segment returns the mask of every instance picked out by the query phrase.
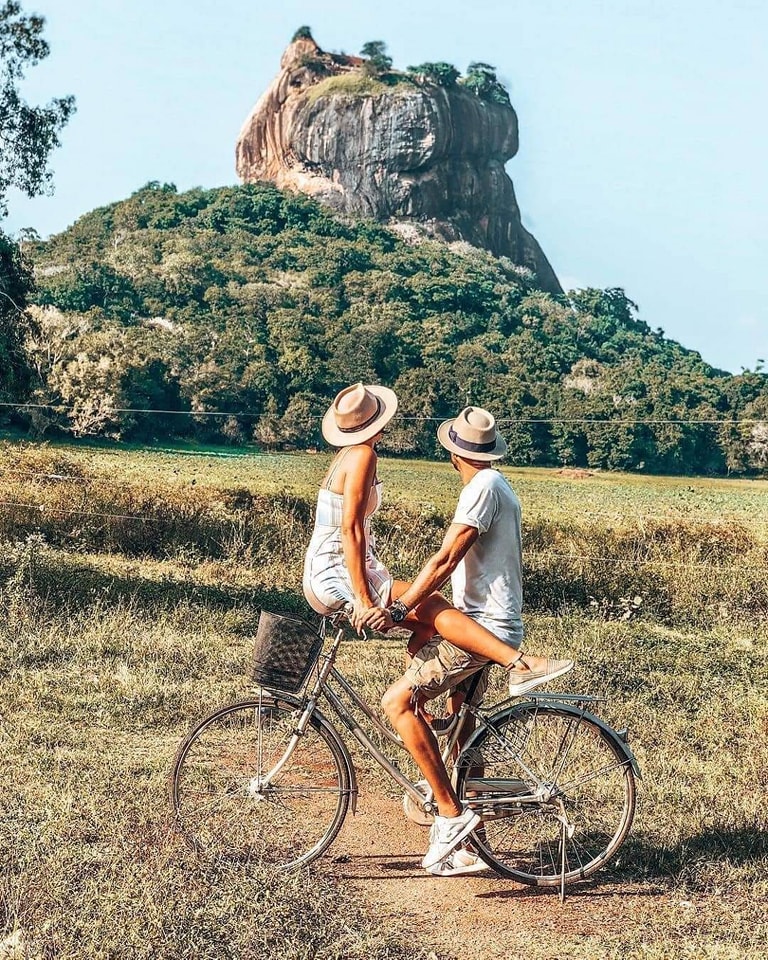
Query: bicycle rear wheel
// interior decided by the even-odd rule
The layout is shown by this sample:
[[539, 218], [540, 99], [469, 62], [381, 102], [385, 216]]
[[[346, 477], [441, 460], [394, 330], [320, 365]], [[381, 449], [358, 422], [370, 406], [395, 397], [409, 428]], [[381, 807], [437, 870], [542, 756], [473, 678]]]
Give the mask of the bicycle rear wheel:
[[457, 761], [457, 793], [482, 815], [484, 823], [474, 837], [482, 858], [499, 873], [530, 885], [551, 886], [588, 878], [615, 856], [628, 834], [634, 814], [636, 790], [631, 761], [619, 738], [590, 715], [568, 705], [531, 702], [515, 706], [489, 719], [487, 726], [479, 729]]
[[261, 861], [282, 870], [295, 868], [319, 857], [335, 838], [348, 811], [352, 778], [348, 754], [332, 727], [315, 714], [283, 767], [265, 783], [265, 779], [285, 755], [301, 714], [301, 705], [294, 699], [262, 694], [261, 698], [225, 706], [200, 722], [180, 745], [169, 779], [170, 798], [177, 825], [191, 846], [208, 855], [246, 863]]

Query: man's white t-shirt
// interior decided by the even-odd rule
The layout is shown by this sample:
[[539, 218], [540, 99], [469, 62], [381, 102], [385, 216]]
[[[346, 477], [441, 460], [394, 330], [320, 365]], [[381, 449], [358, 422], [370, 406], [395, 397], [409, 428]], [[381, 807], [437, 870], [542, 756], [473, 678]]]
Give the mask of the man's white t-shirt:
[[522, 575], [521, 510], [518, 498], [503, 476], [491, 468], [480, 470], [464, 487], [452, 522], [474, 527], [480, 535], [451, 575], [453, 604], [507, 643], [519, 648], [523, 638], [522, 609]]

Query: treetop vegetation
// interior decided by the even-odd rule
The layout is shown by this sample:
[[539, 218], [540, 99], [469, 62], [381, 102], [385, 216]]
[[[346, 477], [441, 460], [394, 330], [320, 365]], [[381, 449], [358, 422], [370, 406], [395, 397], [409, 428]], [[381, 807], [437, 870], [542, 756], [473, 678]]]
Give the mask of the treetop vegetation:
[[[0, 222], [7, 213], [6, 197], [12, 186], [31, 197], [44, 192], [50, 186], [51, 174], [47, 165], [50, 153], [59, 143], [59, 132], [74, 110], [74, 99], [70, 96], [54, 99], [45, 107], [30, 106], [21, 96], [20, 87], [28, 68], [37, 64], [49, 54], [49, 47], [42, 35], [44, 20], [37, 15], [25, 16], [17, 0], [8, 0], [0, 4]], [[35, 328], [25, 308], [33, 281], [30, 265], [24, 260], [20, 246], [0, 231], [0, 401], [9, 402], [31, 390], [31, 372], [24, 346]], [[36, 240], [35, 231], [21, 231], [25, 240]]]
[[[768, 466], [768, 383], [761, 372], [731, 377], [647, 325], [622, 289], [584, 290], [557, 297], [540, 291], [532, 272], [478, 249], [427, 241], [412, 246], [381, 224], [337, 218], [306, 196], [287, 194], [266, 183], [178, 193], [172, 184], [149, 183], [124, 201], [91, 211], [50, 241], [24, 243], [35, 264], [34, 328], [22, 338], [33, 380], [27, 398], [51, 407], [22, 415], [33, 430], [144, 440], [172, 435], [273, 447], [310, 447], [321, 444], [319, 417], [340, 387], [356, 381], [387, 383], [399, 393], [401, 417], [385, 437], [390, 452], [427, 456], [437, 452], [434, 420], [450, 417], [468, 402], [493, 410], [511, 447], [510, 462], [676, 473], [756, 473]], [[147, 415], [145, 409], [174, 412]]]
[[18, 0], [6, 0], [0, 7], [0, 218], [6, 214], [5, 198], [10, 187], [16, 187], [31, 197], [43, 193], [50, 184], [51, 174], [47, 164], [51, 151], [59, 145], [59, 132], [74, 111], [74, 98], [70, 96], [52, 99], [46, 106], [34, 106], [27, 103], [21, 95], [20, 86], [28, 67], [35, 66], [49, 54], [49, 46], [42, 36], [44, 19], [36, 15], [24, 15]]
[[293, 35], [290, 42], [295, 42], [302, 39], [313, 39], [310, 27], [305, 25], [298, 28]]
[[393, 64], [393, 60], [386, 52], [386, 44], [382, 41], [369, 41], [363, 45], [360, 52], [362, 57], [364, 58], [363, 71], [366, 75], [379, 76], [388, 73], [391, 69]]
[[466, 77], [460, 79], [464, 88], [471, 91], [480, 98], [492, 102], [509, 105], [510, 101], [509, 95], [506, 89], [497, 78], [495, 67], [483, 62], [471, 62], [468, 67]]
[[461, 74], [453, 65], [446, 62], [425, 62], [418, 65], [408, 66], [408, 72], [422, 78], [427, 82], [446, 87], [454, 87]]
[[[403, 71], [393, 69], [393, 59], [387, 52], [387, 44], [379, 39], [365, 42], [360, 51], [363, 63], [357, 67], [357, 74], [327, 77], [322, 83], [322, 87], [313, 87], [309, 94], [313, 100], [320, 96], [338, 94], [368, 96], [384, 93], [390, 88], [400, 85], [428, 84], [455, 89], [459, 83], [462, 89], [486, 101], [509, 105], [510, 101], [508, 93], [497, 77], [495, 67], [477, 60], [470, 63], [465, 76], [452, 64], [443, 61], [423, 63], [409, 66]], [[334, 56], [321, 52], [317, 55], [305, 55], [301, 64], [321, 76], [330, 73], [330, 62]], [[302, 26], [293, 35], [292, 42], [301, 39], [313, 39], [309, 26]], [[366, 83], [362, 80], [373, 81], [378, 83]]]

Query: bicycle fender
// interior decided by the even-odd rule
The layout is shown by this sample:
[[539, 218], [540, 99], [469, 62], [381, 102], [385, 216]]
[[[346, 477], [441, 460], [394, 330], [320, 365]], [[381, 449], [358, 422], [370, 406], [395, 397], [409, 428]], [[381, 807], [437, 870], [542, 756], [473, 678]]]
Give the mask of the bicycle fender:
[[[355, 768], [349, 751], [334, 725], [319, 711], [319, 710], [313, 709], [312, 720], [316, 720], [320, 726], [332, 735], [337, 742], [347, 767], [350, 785], [350, 801], [352, 813], [356, 815], [358, 795], [358, 786]], [[286, 703], [299, 710], [305, 707], [307, 702], [291, 694], [277, 693], [262, 694], [263, 699]]]
[[[558, 699], [554, 696], [547, 696], [539, 698], [534, 697], [528, 700], [517, 703], [489, 716], [484, 717], [485, 722], [490, 725], [500, 721], [515, 713], [540, 706], [552, 706], [565, 713], [571, 714], [576, 718], [584, 718], [598, 726], [605, 734], [611, 738], [627, 763], [629, 763], [636, 778], [642, 780], [642, 773], [638, 763], [626, 739], [626, 731], [617, 731], [599, 717], [589, 711]], [[462, 753], [472, 747], [483, 731], [482, 723], [476, 729], [466, 743]]]

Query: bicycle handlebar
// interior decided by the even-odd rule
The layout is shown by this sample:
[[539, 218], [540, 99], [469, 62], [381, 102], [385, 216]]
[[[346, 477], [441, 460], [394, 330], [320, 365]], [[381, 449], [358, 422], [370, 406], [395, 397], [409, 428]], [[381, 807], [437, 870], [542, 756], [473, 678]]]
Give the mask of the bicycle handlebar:
[[[331, 622], [334, 628], [340, 628], [345, 621], [351, 625], [351, 618], [355, 606], [351, 603], [347, 603], [337, 611], [331, 614], [328, 618]], [[361, 639], [366, 640], [369, 638], [364, 628], [358, 635]]]

